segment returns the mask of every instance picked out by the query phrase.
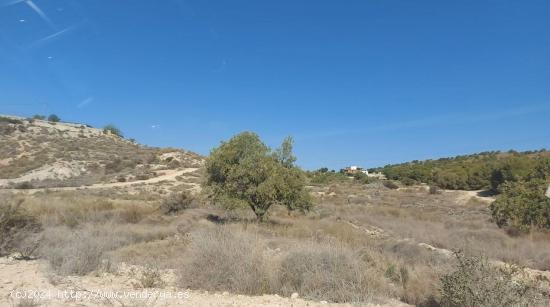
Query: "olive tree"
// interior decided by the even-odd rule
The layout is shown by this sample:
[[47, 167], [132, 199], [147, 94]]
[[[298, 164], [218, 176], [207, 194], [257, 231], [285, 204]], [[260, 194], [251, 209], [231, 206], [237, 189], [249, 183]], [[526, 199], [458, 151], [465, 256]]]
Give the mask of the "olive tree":
[[209, 191], [215, 202], [229, 208], [234, 208], [238, 206], [248, 206], [255, 214], [258, 220], [265, 220], [269, 208], [274, 205], [283, 205], [289, 210], [297, 210], [306, 211], [310, 209], [312, 205], [309, 194], [304, 190], [305, 180], [303, 172], [294, 165], [295, 158], [292, 153], [292, 147], [293, 143], [291, 138], [287, 138], [279, 149], [273, 151], [261, 141], [256, 133], [244, 132], [223, 143], [218, 147], [212, 150], [206, 161], [206, 179], [204, 184], [205, 190]]

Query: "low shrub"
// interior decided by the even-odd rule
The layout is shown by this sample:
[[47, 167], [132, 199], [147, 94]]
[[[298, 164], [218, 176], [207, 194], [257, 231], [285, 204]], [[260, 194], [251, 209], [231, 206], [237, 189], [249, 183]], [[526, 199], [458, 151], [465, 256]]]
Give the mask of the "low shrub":
[[0, 256], [7, 255], [14, 252], [19, 251], [20, 244], [25, 241], [25, 238], [39, 231], [41, 227], [39, 223], [35, 217], [27, 213], [21, 206], [21, 202], [11, 203], [0, 202]]
[[164, 284], [160, 271], [158, 269], [150, 267], [147, 267], [142, 271], [137, 279], [138, 279], [138, 283], [134, 284], [134, 287], [139, 288], [153, 288], [162, 287]]
[[192, 232], [184, 264], [179, 272], [180, 286], [217, 291], [225, 291], [253, 295], [272, 293], [288, 296], [295, 292], [307, 298], [337, 302], [366, 302], [376, 296], [386, 294], [391, 291], [369, 261], [370, 256], [350, 249], [338, 243], [309, 243], [289, 246], [285, 252], [279, 252], [268, 248], [268, 242], [260, 238], [259, 234], [249, 229], [245, 231], [231, 227], [231, 225], [223, 225]]
[[146, 173], [140, 173], [135, 176], [135, 179], [141, 181], [150, 179], [150, 174]]
[[416, 180], [409, 178], [405, 177], [405, 178], [400, 179], [400, 182], [407, 186], [409, 186], [414, 185], [418, 183]]
[[435, 186], [430, 186], [429, 189], [429, 194], [435, 195], [436, 194], [441, 194], [441, 191], [439, 187]]
[[385, 180], [384, 179], [383, 184], [386, 188], [393, 189], [397, 189], [400, 187], [397, 184], [390, 180]]
[[269, 274], [263, 252], [265, 245], [255, 236], [242, 232], [236, 232], [225, 226], [220, 226], [213, 229], [202, 229], [191, 234], [191, 242], [188, 248], [187, 260], [179, 272], [179, 282], [181, 286], [196, 289], [206, 289], [218, 291], [229, 291], [236, 293], [259, 295], [269, 292]]
[[186, 192], [175, 193], [171, 194], [166, 198], [162, 201], [160, 209], [165, 214], [175, 214], [183, 210], [190, 208], [195, 205], [196, 200], [190, 193]]
[[455, 271], [452, 272], [442, 277], [441, 298], [442, 305], [448, 307], [476, 306], [483, 307], [529, 306], [535, 302], [535, 298], [533, 290], [530, 285], [522, 281], [521, 277], [515, 278], [518, 274], [518, 269], [511, 267], [498, 267], [489, 263], [487, 259], [483, 257], [469, 257], [457, 252], [455, 254], [458, 262]]
[[17, 183], [14, 187], [16, 189], [33, 189], [34, 187], [32, 183], [30, 182], [19, 182], [21, 183]]
[[289, 295], [294, 292], [309, 298], [337, 302], [365, 302], [372, 298], [376, 289], [380, 289], [382, 283], [373, 272], [368, 263], [364, 261], [364, 257], [356, 252], [338, 244], [311, 244], [293, 247], [282, 260], [277, 273], [278, 290], [284, 295]]
[[84, 275], [102, 268], [107, 268], [110, 263], [110, 258], [108, 253], [122, 247], [141, 242], [163, 239], [172, 234], [172, 230], [162, 227], [156, 227], [156, 229], [145, 229], [136, 225], [130, 225], [116, 226], [116, 224], [109, 225], [87, 225], [81, 228], [72, 229], [67, 227], [51, 227], [44, 230], [40, 246], [38, 250], [38, 254], [49, 262], [54, 271], [63, 275]]

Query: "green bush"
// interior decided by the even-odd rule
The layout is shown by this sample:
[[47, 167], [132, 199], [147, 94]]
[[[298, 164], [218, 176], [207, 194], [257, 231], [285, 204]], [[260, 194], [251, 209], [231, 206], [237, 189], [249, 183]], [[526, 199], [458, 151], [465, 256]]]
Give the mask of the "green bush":
[[358, 182], [363, 184], [367, 184], [371, 182], [372, 182], [371, 178], [367, 175], [361, 172], [357, 172], [353, 174], [353, 178]]
[[490, 207], [493, 218], [499, 227], [508, 226], [514, 227], [525, 230], [531, 227], [543, 228], [550, 229], [550, 198], [544, 195], [550, 181], [542, 179], [533, 179], [526, 182], [506, 182], [500, 186], [500, 194]]
[[407, 186], [411, 186], [416, 184], [419, 183], [415, 180], [410, 178], [404, 178], [400, 180], [401, 183]]
[[308, 175], [311, 184], [327, 184], [337, 182], [341, 182], [348, 181], [348, 176], [344, 174], [340, 173], [332, 172], [328, 172], [316, 171], [314, 172], [310, 172]]

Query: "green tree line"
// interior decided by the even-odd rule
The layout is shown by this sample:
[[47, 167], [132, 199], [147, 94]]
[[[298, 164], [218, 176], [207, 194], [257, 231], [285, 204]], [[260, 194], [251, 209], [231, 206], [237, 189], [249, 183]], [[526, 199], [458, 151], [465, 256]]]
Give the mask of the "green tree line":
[[538, 165], [546, 163], [550, 158], [550, 151], [544, 150], [537, 151], [515, 152], [516, 151], [502, 152], [496, 151], [445, 158], [435, 160], [415, 161], [400, 164], [388, 165], [381, 168], [372, 169], [372, 171], [380, 171], [385, 174], [388, 179], [398, 180], [407, 185], [419, 183], [425, 183], [447, 189], [475, 190], [488, 189], [495, 193], [499, 193], [499, 186], [505, 182], [515, 182], [527, 180]]

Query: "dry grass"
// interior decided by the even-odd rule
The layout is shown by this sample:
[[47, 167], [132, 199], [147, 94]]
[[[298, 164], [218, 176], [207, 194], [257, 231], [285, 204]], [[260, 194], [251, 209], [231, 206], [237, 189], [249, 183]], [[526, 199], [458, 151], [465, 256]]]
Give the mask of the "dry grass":
[[180, 283], [182, 287], [217, 290], [228, 290], [236, 293], [253, 294], [260, 294], [269, 293], [270, 288], [268, 264], [263, 254], [265, 244], [256, 236], [243, 232], [235, 232], [226, 227], [220, 226], [212, 229], [203, 229], [193, 232], [191, 241], [186, 254], [186, 260], [179, 272]]
[[[380, 189], [372, 191], [364, 187], [348, 185], [332, 188], [339, 191], [335, 197], [321, 199], [323, 210], [328, 211], [327, 215], [336, 217], [346, 221], [352, 221], [356, 224], [374, 226], [385, 230], [388, 235], [401, 238], [410, 238], [418, 242], [424, 242], [440, 248], [462, 250], [470, 254], [484, 254], [490, 258], [543, 270], [550, 270], [550, 234], [542, 232], [533, 231], [530, 235], [518, 237], [509, 236], [504, 230], [498, 228], [492, 221], [486, 203], [473, 199], [466, 202], [460, 202], [460, 192], [446, 192], [439, 194], [432, 194], [423, 189], [392, 190], [386, 189]], [[368, 200], [358, 203], [348, 203], [347, 199], [350, 194], [364, 197]]]
[[418, 306], [437, 306], [441, 302], [440, 291], [442, 277], [454, 271], [455, 261], [418, 245], [421, 241], [446, 249], [463, 249], [467, 255], [483, 253], [492, 259], [500, 259], [545, 269], [549, 260], [550, 240], [547, 234], [538, 233], [514, 238], [492, 224], [484, 202], [464, 201], [459, 194], [446, 192], [430, 194], [428, 189], [388, 189], [381, 184], [363, 185], [350, 183], [311, 187], [319, 203], [314, 211], [306, 215], [289, 214], [284, 208], [272, 210], [269, 223], [256, 223], [249, 209], [228, 212], [198, 204], [170, 215], [164, 215], [161, 209], [162, 199], [146, 193], [131, 195], [119, 190], [57, 192], [41, 193], [26, 197], [21, 206], [44, 225], [38, 255], [48, 260], [57, 274], [87, 274], [125, 262], [153, 269], [138, 277], [138, 287], [162, 287], [155, 270], [174, 269], [178, 271], [180, 287], [250, 294], [274, 293], [287, 296], [295, 292], [306, 298], [336, 302], [354, 302], [375, 301], [379, 298], [393, 298]]
[[156, 227], [153, 229], [131, 225], [102, 224], [96, 226], [90, 225], [77, 229], [71, 229], [65, 226], [52, 227], [44, 229], [42, 243], [38, 251], [38, 255], [48, 260], [55, 271], [60, 274], [67, 275], [84, 275], [96, 270], [107, 268], [110, 264], [110, 260], [107, 253], [122, 247], [137, 243], [163, 239], [172, 234], [172, 229], [160, 227]]
[[185, 262], [179, 272], [181, 287], [187, 287], [256, 295], [270, 293], [288, 296], [294, 292], [311, 299], [339, 302], [364, 302], [379, 297], [396, 295], [396, 290], [385, 282], [384, 278], [373, 259], [378, 256], [370, 254], [368, 250], [355, 250], [345, 245], [335, 242], [295, 241], [290, 238], [266, 236], [262, 225], [251, 225], [243, 228], [237, 224], [231, 225], [212, 226], [195, 231], [191, 236], [191, 242], [185, 254]]
[[277, 279], [276, 291], [284, 295], [289, 295], [295, 292], [309, 298], [338, 302], [361, 302], [370, 301], [387, 287], [371, 261], [372, 255], [368, 253], [353, 250], [341, 244], [335, 243], [313, 243], [296, 245], [283, 256], [276, 271]]

